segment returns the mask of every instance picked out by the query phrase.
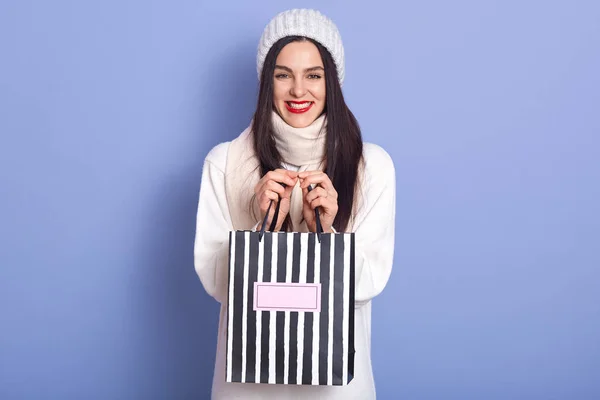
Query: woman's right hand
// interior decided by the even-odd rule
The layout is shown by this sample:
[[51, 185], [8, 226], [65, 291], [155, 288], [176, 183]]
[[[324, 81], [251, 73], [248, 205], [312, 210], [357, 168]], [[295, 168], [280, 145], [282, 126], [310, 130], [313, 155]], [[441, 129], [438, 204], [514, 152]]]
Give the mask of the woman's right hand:
[[290, 209], [290, 199], [292, 191], [298, 180], [298, 172], [281, 169], [268, 172], [261, 178], [255, 187], [255, 194], [261, 213], [261, 221], [263, 221], [269, 207], [271, 200], [273, 200], [273, 205], [271, 207], [267, 221], [267, 230], [271, 226], [275, 211], [277, 202], [281, 201], [277, 222], [275, 226], [275, 231], [279, 231]]

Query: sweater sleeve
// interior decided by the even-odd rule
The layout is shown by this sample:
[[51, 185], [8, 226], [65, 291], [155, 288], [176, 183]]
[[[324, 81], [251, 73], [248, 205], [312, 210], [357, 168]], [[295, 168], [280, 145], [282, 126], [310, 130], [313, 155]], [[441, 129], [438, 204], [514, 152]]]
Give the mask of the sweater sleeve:
[[355, 300], [357, 308], [367, 303], [381, 292], [387, 283], [391, 273], [394, 255], [395, 233], [395, 220], [396, 194], [395, 171], [392, 159], [381, 147], [371, 144], [365, 144], [365, 170], [364, 183], [361, 190], [363, 202], [362, 206], [359, 210], [354, 231], [356, 243], [355, 254]]
[[233, 229], [226, 199], [224, 173], [227, 154], [227, 142], [217, 146], [211, 150], [204, 161], [197, 214], [194, 250], [194, 259], [195, 269], [206, 292], [221, 303], [225, 301], [227, 292], [229, 245], [229, 232]]

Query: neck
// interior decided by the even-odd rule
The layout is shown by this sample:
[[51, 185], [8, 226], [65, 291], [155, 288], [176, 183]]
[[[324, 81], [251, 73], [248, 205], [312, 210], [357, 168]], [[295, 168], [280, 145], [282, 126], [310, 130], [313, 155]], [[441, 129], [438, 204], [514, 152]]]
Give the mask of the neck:
[[276, 146], [282, 157], [284, 162], [297, 166], [317, 165], [324, 161], [325, 151], [326, 125], [326, 115], [324, 114], [319, 117], [309, 126], [302, 128], [295, 128], [289, 125], [274, 111], [272, 113], [272, 121]]

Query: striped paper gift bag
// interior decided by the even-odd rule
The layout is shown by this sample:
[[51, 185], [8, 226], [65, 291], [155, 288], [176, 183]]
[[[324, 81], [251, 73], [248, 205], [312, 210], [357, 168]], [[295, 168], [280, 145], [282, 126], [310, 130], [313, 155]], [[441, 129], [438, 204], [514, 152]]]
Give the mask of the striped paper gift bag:
[[353, 379], [354, 369], [354, 233], [328, 233], [264, 232], [264, 222], [261, 232], [241, 231], [230, 232], [227, 333], [226, 382], [304, 385], [346, 385]]

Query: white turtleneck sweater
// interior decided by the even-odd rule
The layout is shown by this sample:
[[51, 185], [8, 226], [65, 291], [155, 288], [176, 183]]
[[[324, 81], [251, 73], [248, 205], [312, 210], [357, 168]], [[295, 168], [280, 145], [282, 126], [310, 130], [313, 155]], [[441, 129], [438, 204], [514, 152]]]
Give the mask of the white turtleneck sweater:
[[[197, 225], [194, 251], [195, 255], [195, 269], [207, 293], [221, 303], [216, 356], [212, 393], [212, 400], [231, 400], [235, 399], [254, 400], [318, 399], [361, 400], [375, 399], [375, 387], [370, 357], [371, 341], [371, 300], [383, 290], [391, 273], [394, 251], [395, 209], [395, 169], [390, 157], [380, 146], [364, 143], [364, 169], [362, 206], [357, 215], [355, 225], [356, 254], [355, 291], [355, 376], [348, 386], [309, 386], [225, 383], [226, 329], [226, 302], [228, 266], [228, 235], [233, 228], [226, 197], [224, 172], [226, 166], [229, 142], [218, 145], [209, 152], [204, 163], [197, 216]], [[287, 169], [297, 168], [286, 164]]]

